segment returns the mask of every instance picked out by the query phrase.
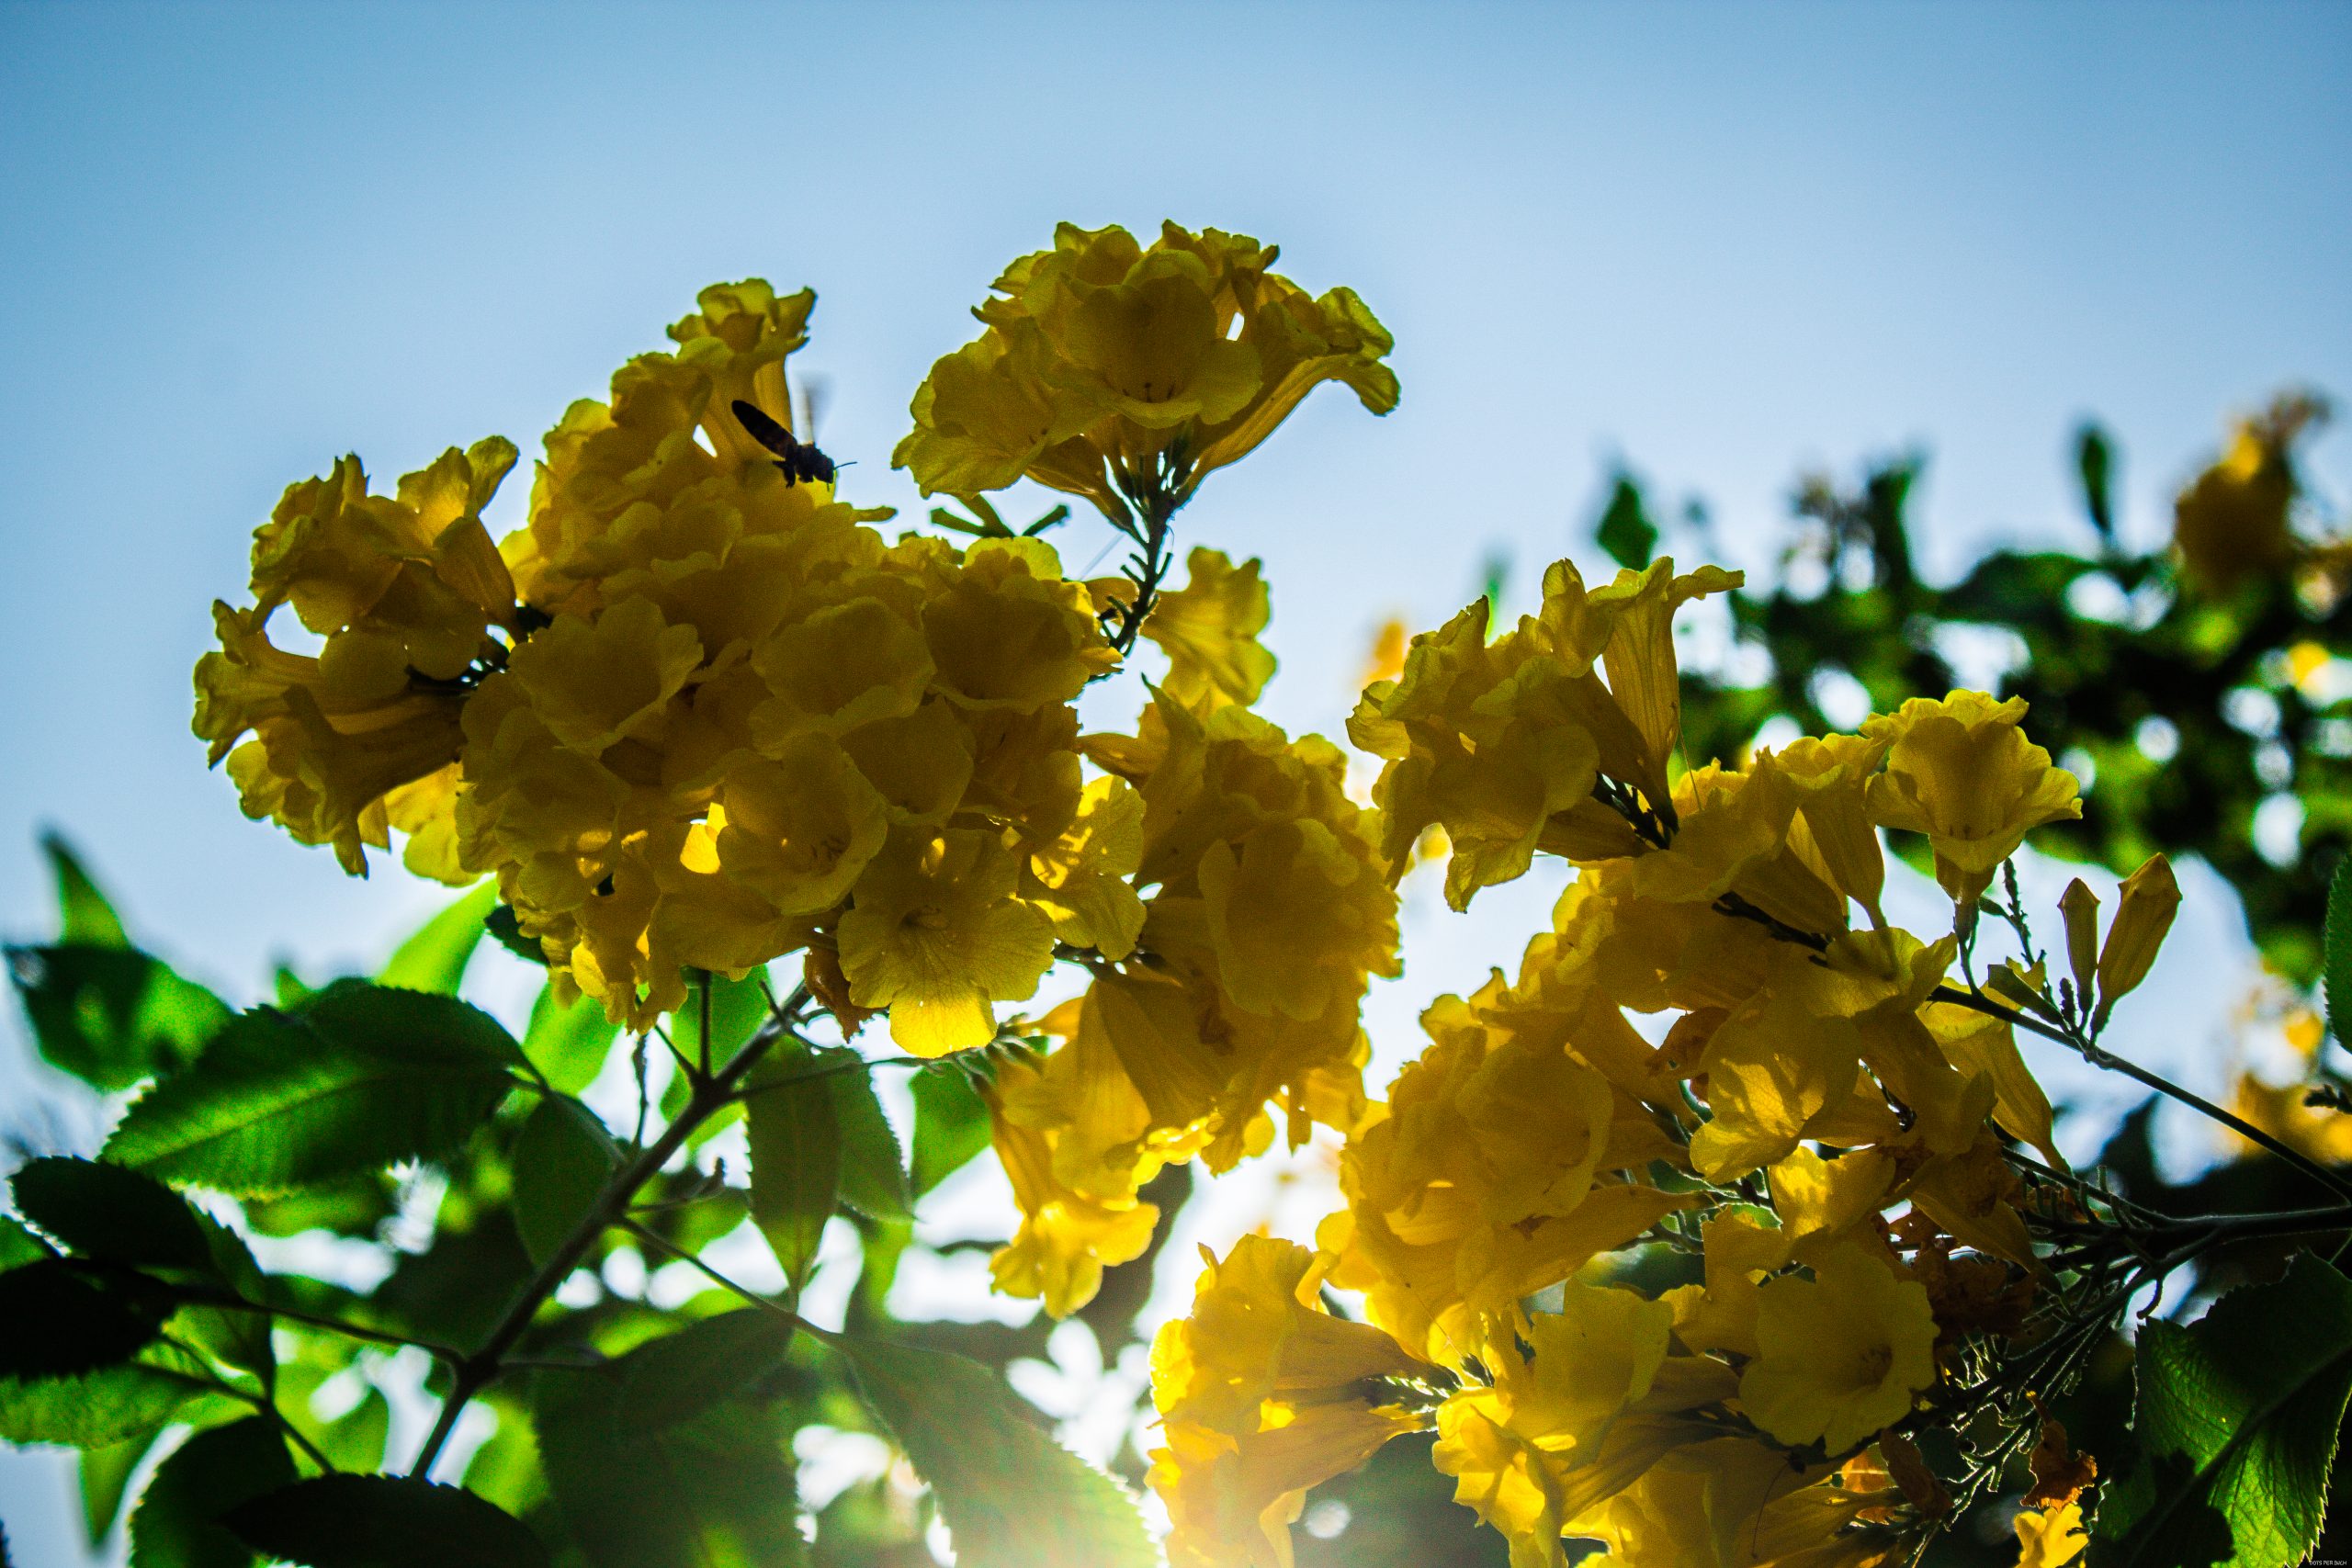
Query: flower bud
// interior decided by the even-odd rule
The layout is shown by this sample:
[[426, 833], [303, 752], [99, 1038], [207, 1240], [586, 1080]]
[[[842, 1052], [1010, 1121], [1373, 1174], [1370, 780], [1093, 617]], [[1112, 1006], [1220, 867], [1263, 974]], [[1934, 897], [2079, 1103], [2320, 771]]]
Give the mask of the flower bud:
[[2098, 921], [2099, 900], [2080, 878], [2072, 880], [2058, 902], [2064, 925], [2068, 957], [2077, 993], [2086, 1007], [2092, 998], [2099, 949]]
[[2144, 863], [2123, 883], [2118, 911], [2098, 960], [2100, 1019], [2115, 1001], [2143, 982], [2176, 915], [2181, 898], [2167, 858], [2159, 852]]

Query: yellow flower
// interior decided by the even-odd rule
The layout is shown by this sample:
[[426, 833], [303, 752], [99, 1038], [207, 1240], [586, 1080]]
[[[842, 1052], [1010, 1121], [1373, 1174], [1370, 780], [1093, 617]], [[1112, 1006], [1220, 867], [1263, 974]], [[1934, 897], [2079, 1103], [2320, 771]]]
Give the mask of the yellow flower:
[[1191, 1316], [1166, 1324], [1155, 1339], [1152, 1351], [1153, 1397], [1166, 1422], [1170, 1446], [1153, 1453], [1150, 1483], [1167, 1502], [1175, 1528], [1169, 1544], [1170, 1562], [1218, 1568], [1238, 1562], [1288, 1568], [1288, 1530], [1308, 1487], [1357, 1466], [1390, 1438], [1421, 1425], [1420, 1419], [1392, 1406], [1374, 1406], [1361, 1390], [1370, 1379], [1416, 1377], [1426, 1369], [1380, 1329], [1331, 1317], [1315, 1304], [1325, 1268], [1306, 1248], [1268, 1237], [1244, 1236], [1221, 1261], [1206, 1251]]
[[2305, 431], [2324, 423], [2331, 411], [2324, 400], [2310, 393], [2281, 394], [2261, 415], [2237, 423], [2227, 453], [2182, 491], [2176, 502], [2174, 541], [2189, 581], [2210, 591], [2225, 592], [2248, 580], [2278, 573], [2304, 548], [2291, 529], [2290, 511], [2301, 490], [2294, 461], [2295, 448]]
[[1246, 237], [1208, 231], [1194, 234], [1170, 223], [1148, 248], [1123, 229], [1058, 228], [1054, 248], [1012, 262], [977, 312], [988, 326], [981, 339], [936, 363], [912, 403], [915, 429], [894, 452], [894, 465], [910, 468], [924, 492], [966, 494], [1001, 487], [1023, 476], [1085, 498], [1124, 523], [1132, 499], [1164, 516], [1185, 500], [1204, 474], [1252, 450], [1317, 383], [1338, 378], [1378, 414], [1395, 407], [1396, 382], [1382, 361], [1394, 343], [1351, 292], [1340, 288], [1315, 299], [1267, 269], [1276, 253]]
[[1361, 996], [1368, 973], [1396, 974], [1395, 898], [1367, 858], [1327, 824], [1307, 818], [1261, 827], [1238, 842], [1212, 844], [1204, 854], [1197, 873], [1219, 978], [1227, 995], [1244, 1011], [1309, 1021]]
[[1674, 1312], [1676, 1336], [1696, 1351], [1729, 1351], [1752, 1358], [1757, 1352], [1756, 1328], [1762, 1278], [1789, 1262], [1790, 1238], [1745, 1213], [1728, 1210], [1710, 1216], [1702, 1226], [1705, 1283], [1674, 1287], [1661, 1298]]
[[1923, 1286], [1896, 1275], [1858, 1246], [1846, 1246], [1819, 1259], [1810, 1280], [1792, 1275], [1775, 1278], [1761, 1287], [1756, 1330], [1759, 1354], [1741, 1376], [1739, 1398], [1749, 1417], [1775, 1438], [1795, 1446], [1820, 1440], [1833, 1456], [1909, 1415], [1915, 1395], [1934, 1383], [1936, 1325]]
[[1716, 1030], [1702, 1059], [1711, 1118], [1692, 1137], [1692, 1166], [1713, 1181], [1728, 1180], [1787, 1156], [1808, 1132], [1844, 1105], [1857, 1080], [1863, 1046], [1860, 1032], [1849, 1019], [1820, 1013], [1806, 997], [1790, 988], [1763, 992], [1733, 1012]]
[[1885, 923], [1880, 906], [1884, 873], [1883, 855], [1866, 805], [1869, 784], [1884, 758], [1888, 742], [1860, 735], [1801, 739], [1770, 755], [1777, 771], [1795, 787], [1804, 842], [1792, 844], [1802, 854], [1807, 847], [1838, 893], [1861, 904], [1878, 927]]
[[1997, 703], [1983, 693], [1954, 691], [1943, 699], [1913, 698], [1894, 715], [1872, 717], [1863, 728], [1866, 738], [1889, 741], [1885, 773], [1870, 783], [1867, 803], [1880, 826], [1926, 833], [1935, 855], [1939, 881], [1958, 904], [1971, 905], [2033, 828], [2082, 815], [2076, 779], [2052, 764], [2048, 750], [2030, 742], [2018, 727], [2028, 706], [2021, 697]]
[[1156, 1206], [1135, 1200], [1131, 1174], [1123, 1194], [1091, 1194], [1073, 1189], [1057, 1172], [1057, 1137], [1018, 1120], [1017, 1102], [1035, 1095], [1043, 1083], [1038, 1069], [1014, 1058], [999, 1064], [997, 1081], [989, 1092], [992, 1142], [1010, 1179], [1023, 1220], [1013, 1239], [992, 1256], [990, 1269], [996, 1289], [1013, 1296], [1042, 1297], [1048, 1314], [1059, 1319], [1091, 1302], [1099, 1289], [1103, 1269], [1139, 1258], [1149, 1244], [1159, 1213]]
[[1222, 552], [1196, 547], [1189, 556], [1187, 586], [1159, 594], [1143, 631], [1168, 653], [1171, 665], [1161, 689], [1178, 702], [1203, 715], [1228, 704], [1253, 705], [1275, 670], [1275, 659], [1257, 639], [1270, 620], [1269, 597], [1255, 558], [1237, 569]]
[[1608, 1562], [1675, 1564], [1675, 1568], [1761, 1568], [1769, 1563], [1807, 1568], [1872, 1568], [1888, 1561], [1882, 1540], [1840, 1536], [1844, 1527], [1866, 1507], [1884, 1503], [1884, 1492], [1855, 1493], [1817, 1470], [1792, 1471], [1786, 1456], [1763, 1444], [1736, 1438], [1684, 1445], [1664, 1455], [1634, 1482], [1569, 1521], [1570, 1533], [1597, 1538], [1609, 1548]]
[[1142, 857], [1144, 801], [1124, 779], [1107, 776], [1091, 781], [1081, 796], [1075, 820], [1051, 843], [1031, 854], [1028, 866], [1039, 888], [1030, 898], [1051, 918], [1057, 939], [1077, 946], [1095, 948], [1106, 959], [1122, 960], [1132, 952], [1146, 918], [1144, 907], [1130, 883]]
[[861, 596], [795, 619], [779, 627], [752, 652], [751, 662], [769, 694], [749, 716], [750, 732], [759, 745], [772, 751], [803, 729], [838, 736], [870, 723], [911, 714], [921, 704], [934, 668], [921, 630], [877, 597]]
[[1090, 679], [1115, 666], [1116, 659], [1094, 621], [1084, 587], [1062, 580], [1054, 552], [1040, 540], [978, 540], [960, 564], [948, 571], [944, 591], [926, 600], [922, 612], [923, 631], [936, 669], [936, 686], [950, 701], [967, 708], [1030, 711], [1075, 698]]
[[2061, 1568], [2078, 1560], [2089, 1545], [2079, 1500], [2070, 1500], [2041, 1508], [2020, 1509], [2013, 1523], [2020, 1545], [2016, 1568]]
[[671, 698], [680, 692], [701, 661], [702, 649], [692, 626], [666, 626], [659, 609], [647, 600], [633, 599], [609, 608], [594, 619], [565, 614], [515, 649], [507, 670], [550, 733], [568, 748], [593, 756], [620, 739], [659, 723]]
[[994, 835], [973, 829], [951, 829], [934, 836], [915, 832], [896, 834], [861, 876], [838, 931], [841, 960], [857, 1006], [889, 1010], [893, 1042], [919, 1055], [936, 1055], [988, 1043], [995, 1034], [994, 1003], [1029, 998], [1052, 960], [1053, 928], [1045, 912], [1013, 897], [1019, 863]]
[[2117, 913], [2097, 960], [2098, 1002], [2095, 1024], [2102, 1024], [2114, 1001], [2136, 987], [2144, 979], [2177, 913], [2181, 897], [2167, 858], [2160, 852], [2143, 864], [2122, 885]]
[[841, 901], [884, 843], [888, 826], [884, 800], [835, 742], [810, 733], [782, 748], [775, 761], [754, 760], [729, 773], [710, 812], [714, 856], [709, 871], [722, 869], [786, 914], [818, 914]]

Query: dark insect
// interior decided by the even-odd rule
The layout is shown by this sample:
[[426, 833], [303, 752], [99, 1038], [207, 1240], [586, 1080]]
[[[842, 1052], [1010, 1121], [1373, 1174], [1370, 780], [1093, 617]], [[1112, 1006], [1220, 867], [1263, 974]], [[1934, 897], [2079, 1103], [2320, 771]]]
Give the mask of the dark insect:
[[751, 402], [736, 399], [731, 409], [749, 434], [775, 455], [775, 465], [785, 477], [787, 485], [807, 482], [833, 482], [837, 465], [812, 444], [797, 440], [788, 429]]

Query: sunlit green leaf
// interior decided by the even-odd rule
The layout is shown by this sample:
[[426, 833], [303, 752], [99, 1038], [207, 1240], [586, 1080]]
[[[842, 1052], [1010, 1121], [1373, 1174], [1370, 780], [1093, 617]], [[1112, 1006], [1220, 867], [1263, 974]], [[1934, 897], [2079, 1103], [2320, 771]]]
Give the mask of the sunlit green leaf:
[[912, 1205], [901, 1149], [874, 1091], [869, 1071], [854, 1051], [839, 1049], [811, 1053], [808, 1071], [828, 1071], [827, 1083], [842, 1140], [840, 1201], [872, 1219], [904, 1220], [912, 1218]]
[[294, 1482], [296, 1472], [276, 1424], [263, 1418], [250, 1418], [191, 1436], [161, 1464], [132, 1512], [130, 1529], [130, 1568], [247, 1568], [255, 1562], [254, 1551], [220, 1522], [224, 1515], [241, 1504]]
[[2138, 1465], [2108, 1488], [2098, 1509], [2097, 1534], [2110, 1545], [2105, 1561], [2142, 1568], [2226, 1564], [2231, 1568], [2283, 1568], [2304, 1560], [2318, 1542], [2339, 1429], [2352, 1389], [2352, 1281], [2314, 1255], [2299, 1253], [2278, 1282], [2231, 1291], [2193, 1325], [2149, 1321], [2139, 1333], [2133, 1430], [2141, 1452]]
[[463, 1140], [507, 1095], [520, 1048], [486, 1014], [448, 998], [342, 982], [319, 994], [299, 1016], [256, 1008], [222, 1031], [195, 1066], [155, 1086], [130, 1107], [106, 1147], [106, 1157], [168, 1179], [195, 1182], [237, 1194], [266, 1195], [447, 1149]]
[[534, 1414], [542, 1461], [557, 1511], [582, 1558], [598, 1568], [779, 1568], [805, 1561], [790, 1462], [775, 1421], [758, 1403], [730, 1398], [676, 1423], [655, 1426], [636, 1418], [629, 1392], [631, 1364], [650, 1347], [607, 1368], [534, 1374]]
[[119, 915], [60, 834], [44, 833], [40, 844], [54, 876], [61, 919], [60, 944], [127, 949], [129, 942]]
[[496, 881], [487, 881], [445, 908], [401, 944], [377, 978], [379, 985], [455, 996], [470, 959], [485, 936], [484, 918], [499, 903]]
[[707, 1061], [713, 1070], [725, 1066], [769, 1017], [770, 1010], [763, 972], [754, 971], [739, 980], [700, 971], [689, 971], [688, 1000], [671, 1020], [671, 1036], [680, 1052], [690, 1060], [704, 1061], [702, 1027], [706, 989], [707, 994], [710, 1033]]
[[911, 1149], [911, 1189], [917, 1197], [928, 1192], [990, 1145], [990, 1124], [987, 1106], [964, 1072], [944, 1065], [917, 1073], [910, 1083], [916, 1114]]
[[22, 1381], [0, 1379], [0, 1438], [14, 1443], [51, 1443], [93, 1448], [153, 1433], [175, 1420], [203, 1421], [243, 1407], [222, 1395], [210, 1392], [189, 1362], [185, 1371], [170, 1365], [186, 1359], [159, 1347], [141, 1359], [70, 1377]]
[[542, 988], [534, 1005], [522, 1046], [526, 1055], [560, 1093], [578, 1094], [596, 1078], [618, 1033], [618, 1026], [608, 1018], [600, 1000], [582, 993], [567, 1005], [559, 1001], [552, 983]]
[[86, 1536], [94, 1549], [102, 1543], [111, 1531], [121, 1512], [130, 1477], [153, 1450], [161, 1434], [160, 1427], [123, 1440], [85, 1449], [78, 1457], [77, 1475]]
[[1040, 1563], [1086, 1564], [1090, 1568], [1148, 1568], [1159, 1559], [1126, 1488], [1063, 1448], [1040, 1427], [1035, 1412], [986, 1368], [963, 1357], [846, 1335], [831, 1342], [850, 1359], [870, 1404], [931, 1486], [962, 1568], [1032, 1568]]
[[622, 1156], [601, 1120], [578, 1100], [560, 1096], [543, 1099], [518, 1131], [513, 1151], [514, 1221], [526, 1249], [535, 1264], [544, 1264], [564, 1243], [594, 1207]]
[[335, 1474], [300, 1481], [228, 1509], [224, 1522], [253, 1549], [305, 1568], [537, 1568], [550, 1562], [545, 1547], [527, 1527], [491, 1504], [459, 1488], [402, 1476]]
[[773, 1372], [781, 1364], [793, 1335], [790, 1322], [777, 1314], [752, 1307], [706, 1318], [643, 1345], [616, 1364], [622, 1382], [616, 1414], [634, 1428], [660, 1429], [690, 1420]]
[[7, 949], [10, 970], [40, 1053], [51, 1064], [103, 1090], [116, 1090], [187, 1064], [231, 1017], [230, 1010], [207, 989], [187, 981], [148, 954], [119, 946], [61, 945]]
[[839, 1200], [842, 1165], [842, 1134], [835, 1101], [826, 1078], [816, 1076], [808, 1052], [780, 1052], [763, 1061], [752, 1075], [746, 1109], [751, 1169], [751, 1215], [772, 1247], [796, 1293], [813, 1268], [824, 1228]]

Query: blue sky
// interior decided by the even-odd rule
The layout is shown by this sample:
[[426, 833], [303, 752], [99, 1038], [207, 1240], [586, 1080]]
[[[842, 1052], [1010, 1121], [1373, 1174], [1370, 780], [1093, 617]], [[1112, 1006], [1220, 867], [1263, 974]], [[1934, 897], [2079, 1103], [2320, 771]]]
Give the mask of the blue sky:
[[[966, 312], [1004, 260], [1046, 243], [1055, 221], [1216, 224], [1278, 242], [1300, 283], [1353, 285], [1396, 333], [1404, 405], [1383, 422], [1326, 390], [1250, 462], [1215, 477], [1183, 521], [1193, 539], [1265, 557], [1275, 596], [1273, 716], [1298, 728], [1337, 725], [1373, 623], [1393, 611], [1426, 626], [1470, 597], [1490, 550], [1512, 555], [1523, 592], [1543, 561], [1584, 543], [1604, 471], [1620, 454], [1675, 498], [1703, 496], [1733, 564], [1768, 562], [1793, 474], [1917, 443], [1928, 449], [1924, 556], [1949, 568], [1987, 537], [2079, 537], [2063, 453], [2073, 422], [2096, 412], [2122, 439], [2129, 530], [2156, 536], [2172, 490], [2218, 440], [2221, 417], [2293, 380], [2352, 395], [2352, 9], [2339, 5], [971, 6], [0, 6], [0, 617], [10, 679], [0, 681], [0, 932], [36, 938], [50, 917], [33, 836], [53, 823], [83, 847], [143, 931], [197, 975], [248, 997], [280, 953], [316, 968], [373, 962], [437, 897], [390, 872], [367, 885], [241, 817], [188, 731], [188, 668], [207, 642], [209, 601], [242, 592], [248, 536], [284, 486], [356, 448], [382, 480], [492, 431], [525, 445], [687, 309], [702, 283], [756, 273], [821, 295], [808, 365], [831, 381], [825, 438], [857, 500], [914, 505], [887, 457], [923, 369], [975, 331]], [[1474, 978], [1487, 956], [1453, 941], [1417, 994]], [[2352, 462], [2340, 430], [2318, 449], [2322, 478], [2342, 497]], [[1079, 526], [1063, 547], [1082, 564], [1101, 538]]]

